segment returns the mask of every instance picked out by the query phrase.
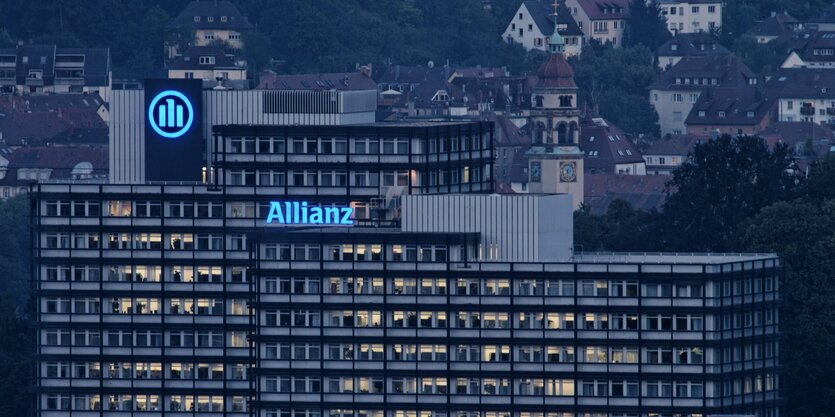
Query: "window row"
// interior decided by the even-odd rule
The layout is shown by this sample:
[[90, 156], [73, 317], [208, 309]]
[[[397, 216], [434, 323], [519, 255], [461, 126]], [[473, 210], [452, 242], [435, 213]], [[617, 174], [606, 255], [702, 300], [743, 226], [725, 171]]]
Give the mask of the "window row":
[[50, 378], [73, 378], [77, 379], [90, 378], [121, 379], [146, 379], [157, 380], [161, 379], [202, 380], [246, 380], [248, 366], [244, 364], [199, 363], [179, 362], [170, 363], [150, 362], [105, 362], [103, 366], [98, 362], [64, 362], [54, 361], [45, 363], [43, 377]]
[[317, 186], [324, 187], [376, 187], [381, 186], [388, 187], [397, 186], [406, 187], [410, 185], [416, 186], [420, 184], [410, 184], [409, 170], [387, 170], [379, 171], [363, 170], [325, 169], [294, 169], [286, 170], [264, 169], [228, 169], [227, 185], [248, 186], [300, 186], [313, 187]]
[[102, 267], [91, 265], [48, 265], [43, 268], [42, 281], [87, 281], [92, 282], [101, 280], [103, 271], [105, 280], [113, 282], [158, 282], [162, 281], [178, 283], [218, 283], [222, 282], [241, 283], [247, 282], [247, 270], [242, 267], [227, 267], [224, 275], [224, 268], [217, 266], [167, 266], [163, 267], [154, 265], [110, 265]]
[[387, 344], [375, 343], [329, 343], [322, 345], [314, 343], [278, 343], [266, 342], [260, 348], [264, 359], [275, 360], [308, 360], [385, 361], [458, 362], [510, 362], [523, 363], [574, 363], [649, 364], [705, 364], [705, 350], [700, 347], [645, 347], [641, 349], [634, 346], [609, 347], [605, 346], [543, 345], [474, 345], [462, 344], [456, 345], [404, 343]]
[[226, 335], [221, 331], [181, 331], [177, 330], [164, 332], [155, 330], [139, 330], [135, 331], [123, 330], [105, 330], [103, 339], [99, 330], [86, 330], [82, 329], [70, 330], [49, 329], [43, 331], [41, 342], [43, 346], [67, 347], [71, 346], [82, 347], [159, 347], [188, 348], [245, 348], [249, 346], [246, 332], [240, 331], [231, 331]]
[[[226, 402], [222, 396], [198, 395], [182, 395], [130, 394], [108, 395], [104, 396], [104, 404], [101, 396], [93, 394], [85, 395], [55, 394], [47, 394], [44, 400], [43, 409], [47, 411], [143, 411], [147, 412], [160, 411], [187, 412], [220, 412], [225, 411], [236, 412], [247, 412], [246, 398], [242, 396], [231, 396]], [[224, 410], [224, 403], [228, 404], [228, 408]]]
[[[111, 297], [104, 299], [107, 307], [104, 312], [108, 314], [134, 314], [138, 315], [147, 314], [200, 315], [247, 315], [250, 311], [246, 300], [240, 299], [225, 300], [218, 298], [173, 298], [167, 299], [139, 297]], [[42, 312], [53, 314], [97, 314], [102, 312], [100, 299], [87, 297], [70, 298], [54, 297], [43, 298]], [[224, 308], [225, 303], [229, 308]]]
[[407, 155], [411, 152], [419, 154], [456, 152], [482, 149], [489, 142], [489, 138], [476, 135], [464, 135], [466, 136], [422, 139], [412, 139], [401, 137], [359, 137], [355, 138], [337, 137], [291, 137], [287, 138], [279, 136], [271, 137], [239, 137], [235, 136], [228, 138], [228, 145], [226, 152], [234, 154], [282, 154], [286, 153], [299, 154], [348, 154], [375, 155], [379, 154], [388, 155]]
[[359, 309], [355, 310], [299, 310], [282, 309], [264, 311], [262, 324], [267, 326], [290, 327], [369, 327], [408, 328], [467, 329], [531, 329], [630, 330], [685, 331], [705, 331], [704, 316], [684, 314], [643, 314], [640, 321], [638, 313], [584, 313], [564, 312], [518, 312], [514, 313], [499, 311], [388, 311]]
[[[685, 380], [679, 381], [646, 381], [642, 383], [637, 380], [583, 380], [543, 378], [451, 378], [435, 376], [416, 377], [348, 376], [321, 377], [317, 376], [274, 376], [265, 378], [262, 391], [270, 393], [343, 393], [375, 394], [472, 395], [486, 396], [495, 395], [613, 397], [686, 398], [704, 398], [704, 383], [700, 381]], [[639, 390], [643, 384], [643, 393]]]

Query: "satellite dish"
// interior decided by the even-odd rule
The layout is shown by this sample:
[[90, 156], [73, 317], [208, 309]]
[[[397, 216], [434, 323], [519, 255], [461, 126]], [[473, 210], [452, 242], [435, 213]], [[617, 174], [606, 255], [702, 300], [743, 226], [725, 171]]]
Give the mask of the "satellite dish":
[[431, 69], [432, 68], [434, 68], [434, 64], [435, 65], [433, 61], [431, 59], [429, 62], [428, 60], [427, 67]]

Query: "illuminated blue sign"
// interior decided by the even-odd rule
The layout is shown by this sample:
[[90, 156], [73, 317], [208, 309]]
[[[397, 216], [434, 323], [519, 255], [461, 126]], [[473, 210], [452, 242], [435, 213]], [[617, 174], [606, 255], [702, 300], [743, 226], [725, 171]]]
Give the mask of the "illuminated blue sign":
[[165, 90], [157, 94], [150, 103], [148, 110], [148, 118], [150, 125], [157, 134], [165, 138], [174, 139], [181, 137], [190, 129], [194, 121], [194, 110], [190, 100], [185, 95], [178, 91], [172, 90]]
[[297, 202], [277, 202], [275, 201], [270, 203], [270, 209], [265, 223], [271, 224], [275, 222], [282, 224], [305, 225], [324, 225], [347, 226], [353, 225], [352, 217], [355, 210], [351, 207], [328, 207], [308, 206], [307, 201]]

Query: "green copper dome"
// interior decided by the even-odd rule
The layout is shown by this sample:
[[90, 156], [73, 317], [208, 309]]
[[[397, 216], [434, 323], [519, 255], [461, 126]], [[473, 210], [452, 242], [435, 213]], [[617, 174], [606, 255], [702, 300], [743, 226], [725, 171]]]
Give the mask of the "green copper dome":
[[565, 43], [563, 38], [558, 32], [555, 27], [554, 32], [548, 40], [549, 46], [551, 53], [561, 53], [564, 51], [564, 47]]

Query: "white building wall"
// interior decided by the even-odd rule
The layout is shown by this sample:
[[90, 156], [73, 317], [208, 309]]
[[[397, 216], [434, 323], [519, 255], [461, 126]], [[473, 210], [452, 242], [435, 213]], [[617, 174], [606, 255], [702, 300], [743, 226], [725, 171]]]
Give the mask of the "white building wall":
[[[539, 50], [545, 52], [549, 52], [548, 37], [543, 34], [533, 19], [528, 9], [523, 3], [514, 15], [512, 20], [508, 25], [502, 36], [505, 41], [511, 40], [515, 43], [519, 44], [527, 50]], [[565, 48], [565, 54], [568, 56], [578, 55], [581, 53], [583, 40], [578, 37], [563, 37], [566, 43]]]
[[720, 1], [712, 2], [704, 2], [672, 1], [660, 4], [661, 11], [667, 21], [668, 30], [672, 33], [687, 33], [710, 32], [713, 26], [717, 29], [721, 26], [722, 18], [722, 4]]
[[481, 261], [530, 262], [565, 260], [570, 258], [573, 248], [572, 199], [570, 195], [502, 195], [449, 194], [445, 195], [408, 195], [402, 197], [402, 231], [431, 233], [452, 232], [480, 233], [480, 253], [476, 255]]
[[[795, 122], [800, 121], [812, 121], [819, 124], [828, 124], [835, 123], [835, 115], [829, 115], [826, 108], [831, 108], [835, 109], [835, 93], [831, 99], [780, 98], [778, 106], [779, 108], [779, 121]], [[812, 103], [814, 110], [814, 115], [805, 115], [801, 113], [801, 109], [804, 103]]]
[[[685, 121], [701, 92], [697, 90], [650, 90], [650, 101], [659, 116], [659, 122], [661, 135], [672, 134], [682, 134], [686, 133]], [[681, 101], [677, 101], [679, 97], [676, 95], [680, 95]]]

